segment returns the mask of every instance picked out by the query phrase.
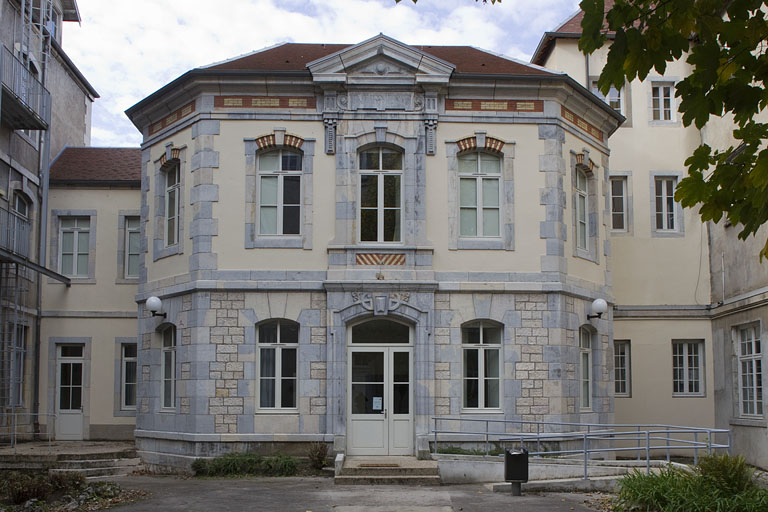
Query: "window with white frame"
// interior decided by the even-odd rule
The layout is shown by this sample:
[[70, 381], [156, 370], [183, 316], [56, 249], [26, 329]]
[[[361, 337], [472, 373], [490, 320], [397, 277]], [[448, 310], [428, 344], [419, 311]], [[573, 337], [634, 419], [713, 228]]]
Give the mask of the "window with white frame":
[[629, 397], [631, 393], [631, 363], [630, 340], [614, 340], [614, 372], [615, 394], [617, 396]]
[[616, 231], [627, 231], [627, 177], [610, 177], [611, 195], [611, 228]]
[[282, 319], [263, 322], [257, 326], [259, 354], [259, 409], [295, 409], [297, 405], [297, 366], [299, 331], [299, 323], [287, 320]]
[[575, 201], [576, 199], [576, 245], [578, 249], [587, 250], [588, 226], [588, 178], [585, 172], [577, 167], [576, 172]]
[[300, 235], [301, 217], [301, 194], [302, 156], [301, 152], [284, 149], [280, 149], [257, 154], [257, 164], [259, 184], [259, 235]]
[[139, 277], [140, 249], [140, 217], [136, 216], [127, 216], [125, 219], [124, 233], [125, 231], [124, 252], [124, 277], [127, 279], [134, 279]]
[[580, 360], [579, 368], [580, 390], [580, 409], [590, 409], [592, 404], [591, 400], [592, 388], [591, 370], [592, 360], [592, 333], [585, 327], [579, 328], [579, 338]]
[[737, 354], [738, 358], [739, 396], [739, 408], [741, 416], [763, 416], [763, 368], [762, 364], [763, 354], [758, 323], [738, 328], [738, 348]]
[[463, 407], [469, 409], [500, 408], [500, 355], [502, 335], [502, 326], [486, 321], [477, 321], [465, 324], [462, 328], [463, 374]]
[[599, 97], [613, 109], [622, 114], [624, 113], [623, 104], [622, 92], [620, 89], [616, 89], [613, 85], [610, 88], [608, 95], [603, 95], [601, 91], [598, 89], [597, 82], [593, 80], [592, 85], [592, 92]]
[[674, 116], [673, 100], [674, 94], [674, 84], [663, 82], [657, 82], [652, 84], [652, 121], [674, 121]]
[[89, 271], [90, 221], [90, 217], [82, 216], [84, 217], [61, 217], [59, 223], [59, 270], [63, 275], [71, 277], [89, 277]]
[[132, 410], [136, 408], [137, 374], [137, 344], [133, 343], [126, 343], [121, 345], [121, 408], [125, 410]]
[[701, 340], [674, 340], [672, 344], [673, 354], [673, 395], [680, 396], [690, 395], [699, 396], [703, 395], [703, 352], [704, 342]]
[[169, 167], [165, 172], [165, 247], [177, 245], [179, 240], [180, 204], [181, 199], [180, 196], [181, 189], [180, 174], [180, 166], [177, 161]]
[[169, 326], [163, 332], [162, 361], [162, 408], [174, 408], [176, 403], [175, 397], [176, 393], [176, 355], [177, 335], [175, 326]]
[[359, 234], [360, 242], [401, 242], [403, 154], [396, 150], [383, 147], [378, 147], [359, 152], [360, 187]]
[[11, 210], [9, 241], [10, 249], [14, 252], [23, 256], [29, 256], [29, 243], [31, 231], [31, 226], [29, 218], [29, 203], [22, 193], [16, 192], [13, 198], [13, 207]]
[[657, 177], [654, 179], [655, 201], [655, 226], [657, 231], [674, 231], [678, 229], [677, 209], [674, 197], [674, 193], [677, 181], [677, 177]]
[[500, 237], [500, 196], [501, 160], [500, 156], [484, 152], [472, 152], [458, 156], [459, 173], [460, 237]]
[[4, 354], [0, 354], [0, 373], [7, 375], [9, 386], [4, 390], [0, 388], [0, 406], [22, 406], [24, 385], [27, 329], [27, 325], [17, 324], [14, 329], [13, 324], [8, 323], [7, 326], [8, 332], [14, 332], [12, 338], [0, 344], [0, 348]]

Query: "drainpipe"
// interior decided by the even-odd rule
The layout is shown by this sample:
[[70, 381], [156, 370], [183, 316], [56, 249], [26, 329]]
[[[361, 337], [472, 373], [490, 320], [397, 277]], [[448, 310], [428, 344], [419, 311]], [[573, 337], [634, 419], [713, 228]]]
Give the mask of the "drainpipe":
[[591, 91], [592, 90], [590, 80], [589, 58], [589, 55], [585, 54], [585, 87], [586, 88]]

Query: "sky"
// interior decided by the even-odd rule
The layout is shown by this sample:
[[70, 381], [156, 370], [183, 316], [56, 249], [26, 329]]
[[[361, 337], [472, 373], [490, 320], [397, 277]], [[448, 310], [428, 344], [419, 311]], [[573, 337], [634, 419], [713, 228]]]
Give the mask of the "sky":
[[65, 22], [62, 34], [62, 47], [99, 94], [93, 109], [91, 142], [93, 146], [127, 147], [140, 145], [141, 135], [124, 114], [126, 109], [189, 70], [266, 48], [282, 42], [355, 44], [381, 33], [407, 44], [422, 45], [468, 45], [528, 61], [543, 33], [552, 30], [578, 10], [578, 0], [505, 0], [494, 5], [470, 0], [421, 0], [416, 4], [406, 0], [396, 4], [394, 0], [77, 0], [83, 23]]

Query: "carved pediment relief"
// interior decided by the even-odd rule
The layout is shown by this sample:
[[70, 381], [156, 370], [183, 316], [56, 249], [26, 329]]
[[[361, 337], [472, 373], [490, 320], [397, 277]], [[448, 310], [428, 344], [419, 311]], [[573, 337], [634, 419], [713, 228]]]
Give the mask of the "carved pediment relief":
[[363, 62], [347, 70], [347, 76], [352, 77], [356, 76], [363, 77], [383, 77], [388, 76], [407, 77], [411, 77], [418, 71], [412, 68], [408, 67], [389, 59], [378, 57]]

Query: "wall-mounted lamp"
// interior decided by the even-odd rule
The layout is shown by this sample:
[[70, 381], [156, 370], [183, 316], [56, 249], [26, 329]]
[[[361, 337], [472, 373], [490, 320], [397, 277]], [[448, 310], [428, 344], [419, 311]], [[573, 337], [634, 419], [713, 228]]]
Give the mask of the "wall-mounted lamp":
[[598, 298], [593, 301], [591, 305], [591, 310], [593, 314], [588, 314], [586, 319], [590, 320], [594, 318], [600, 319], [603, 313], [607, 312], [608, 307], [607, 303], [604, 299]]
[[161, 299], [155, 296], [152, 296], [147, 299], [146, 304], [147, 309], [151, 312], [153, 317], [157, 316], [165, 318], [167, 317], [167, 313], [161, 313], [162, 309], [162, 303]]

